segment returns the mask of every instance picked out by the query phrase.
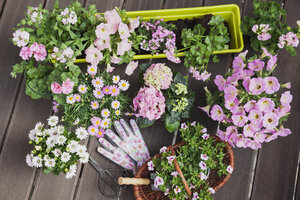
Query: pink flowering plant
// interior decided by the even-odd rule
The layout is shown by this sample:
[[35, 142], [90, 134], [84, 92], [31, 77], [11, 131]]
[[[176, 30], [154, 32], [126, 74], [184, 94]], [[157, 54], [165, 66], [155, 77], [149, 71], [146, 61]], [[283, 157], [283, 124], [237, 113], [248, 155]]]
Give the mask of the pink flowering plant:
[[[208, 182], [210, 174], [214, 174], [220, 177], [233, 172], [233, 166], [228, 165], [223, 162], [225, 155], [225, 143], [221, 142], [216, 142], [214, 138], [210, 137], [206, 132], [206, 128], [198, 123], [194, 122], [191, 124], [181, 124], [180, 135], [184, 143], [183, 145], [178, 147], [174, 152], [168, 150], [166, 146], [160, 149], [160, 155], [148, 162], [148, 170], [156, 173], [156, 178], [154, 181], [154, 186], [162, 190], [171, 199], [194, 199], [205, 200], [212, 199], [211, 194], [215, 192]], [[182, 179], [175, 167], [174, 162], [177, 162], [192, 192], [192, 196], [189, 196], [185, 189]]]
[[88, 137], [88, 133], [86, 129], [82, 127], [77, 127], [75, 131], [70, 131], [68, 127], [59, 124], [59, 118], [56, 116], [51, 116], [48, 120], [48, 128], [46, 128], [44, 124], [40, 122], [37, 123], [34, 128], [30, 131], [29, 136], [29, 144], [32, 144], [34, 147], [32, 151], [26, 156], [26, 160], [27, 164], [31, 167], [42, 168], [45, 174], [54, 173], [52, 174], [58, 175], [62, 172], [66, 174], [66, 178], [69, 179], [75, 176], [77, 169], [76, 164], [80, 162], [81, 163], [87, 163], [89, 159], [89, 154], [88, 154], [86, 145], [80, 144], [80, 142]]
[[111, 76], [109, 73], [105, 72], [101, 73], [98, 71], [95, 73], [80, 74], [78, 86], [73, 88], [69, 93], [63, 93], [55, 94], [56, 88], [52, 90], [55, 100], [60, 104], [59, 108], [61, 108], [64, 113], [64, 121], [71, 125], [74, 124], [78, 124], [87, 127], [89, 135], [98, 137], [102, 137], [105, 135], [105, 131], [111, 127], [114, 120], [118, 120], [122, 115], [128, 106], [129, 98], [122, 93], [129, 89], [129, 82], [125, 80], [120, 79], [120, 76], [116, 75]]
[[289, 129], [284, 127], [283, 122], [287, 120], [291, 108], [290, 104], [292, 100], [292, 96], [289, 91], [283, 91], [283, 89], [290, 89], [290, 83], [280, 84], [277, 78], [271, 75], [276, 66], [277, 57], [272, 55], [263, 49], [264, 53], [259, 58], [255, 57], [246, 60], [247, 51], [238, 55], [233, 62], [233, 69], [229, 70], [225, 77], [217, 75], [214, 81], [219, 90], [213, 95], [206, 87], [207, 102], [208, 106], [199, 108], [203, 110], [214, 120], [222, 123], [224, 129], [218, 130], [218, 136], [223, 140], [227, 142], [232, 146], [256, 149], [260, 148], [263, 143], [271, 141], [280, 136], [284, 137], [292, 133]]
[[253, 7], [254, 17], [245, 16], [243, 22], [242, 20], [241, 29], [244, 35], [249, 36], [250, 40], [251, 47], [256, 51], [261, 51], [261, 47], [265, 47], [271, 54], [275, 55], [280, 50], [284, 48], [293, 56], [297, 55], [296, 54], [296, 50], [294, 48], [298, 46], [300, 37], [299, 30], [300, 24], [297, 24], [297, 27], [293, 28], [289, 27], [286, 23], [286, 12], [277, 2], [273, 1], [269, 1], [253, 0]]
[[90, 5], [88, 9], [82, 7], [79, 2], [73, 2], [68, 6], [60, 10], [60, 8], [57, 0], [54, 7], [51, 11], [43, 9], [41, 4], [39, 7], [29, 7], [25, 14], [25, 18], [21, 20], [12, 36], [12, 43], [21, 48], [19, 54], [22, 59], [20, 63], [14, 64], [11, 76], [16, 77], [17, 73], [24, 73], [26, 80], [26, 94], [35, 99], [43, 97], [46, 98], [51, 98], [51, 93], [50, 86], [53, 81], [62, 82], [69, 78], [77, 84], [79, 75], [81, 72], [79, 66], [74, 64], [75, 57], [80, 56], [85, 48], [90, 45], [90, 40], [92, 36], [89, 27], [95, 26], [98, 20], [95, 15], [96, 11], [95, 6]]

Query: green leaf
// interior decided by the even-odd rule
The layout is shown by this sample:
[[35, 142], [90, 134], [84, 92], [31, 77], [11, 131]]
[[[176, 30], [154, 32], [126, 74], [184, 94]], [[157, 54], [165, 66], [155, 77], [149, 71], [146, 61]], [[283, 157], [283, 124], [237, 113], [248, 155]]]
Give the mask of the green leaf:
[[180, 122], [179, 120], [174, 122], [172, 118], [173, 117], [167, 116], [165, 123], [165, 128], [166, 128], [168, 132], [172, 133], [176, 131], [179, 127], [180, 126]]
[[145, 128], [151, 126], [155, 123], [155, 120], [151, 121], [147, 118], [139, 117], [137, 118], [137, 122], [141, 128]]

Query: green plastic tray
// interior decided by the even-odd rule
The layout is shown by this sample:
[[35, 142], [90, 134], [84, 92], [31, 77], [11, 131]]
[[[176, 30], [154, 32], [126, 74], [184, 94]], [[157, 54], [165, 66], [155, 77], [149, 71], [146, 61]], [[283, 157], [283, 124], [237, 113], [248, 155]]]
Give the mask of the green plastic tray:
[[[230, 48], [226, 50], [218, 51], [214, 51], [213, 54], [237, 53], [242, 51], [244, 47], [242, 32], [241, 33], [240, 26], [241, 20], [240, 11], [239, 7], [235, 4], [229, 4], [225, 5], [214, 6], [200, 7], [186, 8], [172, 9], [156, 10], [134, 11], [129, 11], [125, 13], [131, 18], [136, 18], [139, 16], [143, 17], [144, 20], [148, 20], [151, 18], [162, 18], [166, 21], [189, 18], [190, 19], [196, 17], [200, 17], [208, 14], [217, 15], [221, 15], [225, 19], [228, 24], [231, 38], [230, 44]], [[166, 58], [166, 54], [157, 54], [153, 55], [149, 54], [145, 54], [141, 55], [135, 55], [133, 58], [134, 60], [143, 59]], [[86, 59], [76, 59], [75, 63], [86, 63]], [[184, 52], [182, 52], [177, 55], [180, 57], [184, 56]]]

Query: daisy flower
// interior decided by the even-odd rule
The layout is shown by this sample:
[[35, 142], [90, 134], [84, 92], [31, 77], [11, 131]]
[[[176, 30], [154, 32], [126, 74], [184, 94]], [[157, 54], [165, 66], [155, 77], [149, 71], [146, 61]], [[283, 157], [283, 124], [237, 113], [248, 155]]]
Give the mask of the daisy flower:
[[66, 137], [61, 135], [57, 137], [59, 138], [56, 139], [56, 143], [59, 145], [63, 145], [66, 141]]
[[29, 139], [32, 141], [34, 141], [36, 138], [36, 129], [35, 131], [34, 129], [30, 131], [29, 135]]
[[41, 131], [44, 125], [45, 124], [43, 124], [40, 122], [38, 122], [35, 126], [35, 128], [34, 129], [38, 131]]
[[71, 141], [67, 146], [67, 147], [71, 153], [74, 153], [78, 151], [79, 143], [77, 141], [71, 140]]
[[102, 117], [107, 118], [110, 116], [110, 111], [107, 109], [103, 109], [101, 112]]
[[65, 152], [61, 154], [61, 161], [65, 163], [69, 161], [71, 157], [71, 155], [69, 153]]
[[112, 79], [114, 84], [118, 84], [120, 80], [120, 76], [116, 75], [114, 75]]
[[88, 127], [88, 133], [93, 136], [97, 134], [99, 131], [99, 129], [95, 126], [92, 125]]
[[57, 157], [61, 154], [61, 150], [60, 149], [56, 149], [51, 152], [53, 153], [55, 157]]
[[76, 171], [77, 169], [76, 164], [72, 165], [71, 165], [68, 172], [66, 174], [66, 178], [69, 179], [76, 175]]
[[110, 119], [108, 118], [106, 118], [102, 120], [101, 127], [105, 129], [105, 128], [109, 128], [110, 124]]
[[120, 91], [120, 89], [115, 85], [111, 86], [110, 87], [110, 92], [111, 96], [115, 96], [119, 95]]
[[65, 130], [64, 126], [60, 125], [59, 124], [56, 128], [56, 131], [59, 133], [57, 134], [62, 134]]
[[125, 91], [129, 88], [130, 85], [128, 81], [124, 80], [121, 80], [118, 84], [120, 90]]
[[87, 70], [88, 74], [94, 76], [92, 75], [96, 75], [97, 71], [97, 66], [93, 66], [92, 65], [88, 66]]
[[60, 119], [56, 116], [52, 116], [47, 119], [49, 125], [52, 126], [56, 126], [59, 120]]
[[121, 113], [121, 111], [120, 110], [116, 110], [115, 113], [118, 117]]
[[27, 154], [26, 157], [26, 162], [28, 166], [33, 167], [33, 155], [31, 154]]
[[102, 90], [102, 92], [106, 95], [110, 94], [110, 87], [109, 86], [105, 86]]
[[36, 156], [32, 158], [32, 165], [35, 167], [42, 167], [43, 165], [42, 164], [42, 160], [43, 162], [42, 158], [41, 158], [37, 156]]
[[78, 94], [76, 94], [75, 93], [74, 98], [76, 102], [80, 102], [81, 98], [82, 97]]
[[69, 95], [68, 97], [67, 95], [66, 101], [68, 104], [72, 104], [76, 101], [73, 95]]
[[96, 78], [92, 80], [92, 85], [96, 88], [102, 88], [104, 86], [104, 82], [103, 81], [100, 77], [96, 77]]
[[78, 89], [79, 93], [83, 93], [82, 94], [86, 93], [87, 89], [88, 88], [84, 85], [82, 84], [78, 86]]
[[44, 165], [47, 167], [54, 167], [56, 163], [55, 160], [56, 159], [47, 159], [46, 161], [45, 159]]
[[85, 128], [82, 127], [78, 127], [75, 132], [75, 133], [78, 139], [79, 138], [81, 140], [86, 139], [88, 135], [88, 133]]
[[118, 109], [120, 106], [120, 102], [116, 100], [114, 101], [112, 101], [111, 106], [113, 109]]
[[99, 88], [95, 88], [97, 89], [93, 90], [93, 94], [95, 98], [96, 97], [98, 99], [100, 99], [104, 97], [104, 92]]
[[99, 103], [96, 101], [92, 101], [90, 106], [91, 106], [92, 109], [98, 109], [99, 107]]
[[97, 138], [101, 138], [104, 137], [105, 132], [104, 129], [100, 128], [97, 134], [96, 135]]
[[82, 155], [87, 151], [87, 147], [84, 145], [78, 145], [78, 148], [76, 154], [81, 157], [81, 155]]
[[79, 161], [82, 163], [87, 163], [89, 160], [89, 155], [86, 151], [85, 153], [81, 154]]
[[94, 116], [91, 120], [91, 122], [94, 126], [99, 127], [101, 124], [101, 118]]
[[53, 137], [49, 137], [46, 141], [47, 148], [48, 147], [50, 148], [54, 147], [55, 143], [56, 143], [56, 139]]

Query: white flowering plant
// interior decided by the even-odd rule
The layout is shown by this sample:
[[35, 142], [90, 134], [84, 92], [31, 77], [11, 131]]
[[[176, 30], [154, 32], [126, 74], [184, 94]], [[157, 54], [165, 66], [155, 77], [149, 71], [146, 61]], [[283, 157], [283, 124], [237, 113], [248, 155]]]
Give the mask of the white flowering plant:
[[53, 81], [63, 82], [67, 79], [70, 79], [77, 84], [79, 75], [81, 72], [80, 67], [74, 64], [75, 58], [81, 55], [85, 48], [90, 45], [93, 38], [92, 32], [95, 28], [98, 21], [95, 15], [97, 11], [94, 4], [87, 9], [82, 7], [78, 1], [72, 3], [63, 9], [60, 9], [57, 0], [52, 10], [43, 9], [41, 4], [39, 7], [29, 7], [25, 14], [25, 18], [21, 20], [13, 34], [12, 41], [15, 45], [21, 48], [19, 55], [24, 60], [13, 66], [12, 77], [16, 77], [18, 73], [24, 73], [26, 80], [26, 94], [35, 99], [42, 98], [51, 98], [51, 93], [50, 86]]
[[61, 105], [57, 108], [61, 108], [64, 113], [64, 121], [71, 125], [75, 123], [87, 127], [90, 135], [98, 137], [103, 137], [105, 133], [105, 130], [111, 127], [113, 121], [121, 118], [121, 117], [128, 108], [129, 97], [123, 93], [129, 88], [129, 82], [125, 80], [120, 79], [120, 76], [116, 75], [111, 76], [109, 73], [100, 71], [97, 67], [89, 66], [88, 69], [88, 73], [79, 75], [79, 86], [72, 89], [70, 93], [66, 94], [55, 94], [54, 99]]
[[277, 2], [273, 1], [269, 1], [253, 0], [253, 9], [254, 17], [245, 16], [243, 22], [242, 20], [241, 29], [244, 35], [249, 36], [250, 40], [251, 47], [256, 51], [261, 51], [261, 47], [265, 47], [271, 54], [275, 55], [280, 50], [284, 48], [293, 56], [297, 55], [296, 54], [296, 50], [294, 48], [298, 46], [299, 42], [300, 34], [300, 20], [297, 21], [297, 27], [293, 28], [288, 26], [286, 22], [286, 12]]
[[[183, 145], [179, 145], [175, 152], [166, 147], [160, 148], [160, 155], [148, 162], [148, 171], [154, 171], [157, 175], [154, 181], [154, 186], [162, 190], [171, 199], [194, 199], [205, 200], [212, 199], [211, 194], [215, 192], [213, 188], [210, 186], [209, 179], [209, 175], [212, 174], [221, 177], [233, 172], [233, 167], [224, 162], [225, 154], [225, 143], [216, 141], [213, 137], [206, 133], [207, 129], [198, 123], [195, 122], [181, 125], [180, 135], [183, 140]], [[189, 188], [191, 191], [192, 196], [190, 196], [186, 190], [181, 176], [175, 166], [176, 161], [180, 168]]]
[[29, 166], [38, 168], [42, 167], [45, 174], [54, 173], [52, 174], [58, 175], [62, 172], [66, 174], [67, 179], [71, 178], [76, 175], [76, 166], [78, 162], [83, 163], [87, 163], [89, 159], [89, 154], [88, 154], [86, 145], [79, 144], [80, 142], [88, 137], [88, 133], [86, 129], [82, 127], [78, 127], [74, 132], [67, 129], [69, 128], [58, 124], [60, 119], [56, 116], [51, 116], [48, 120], [49, 127], [47, 128], [39, 121], [35, 126], [35, 128], [30, 131], [29, 136], [29, 143], [33, 145], [34, 149], [26, 157], [26, 161]]

